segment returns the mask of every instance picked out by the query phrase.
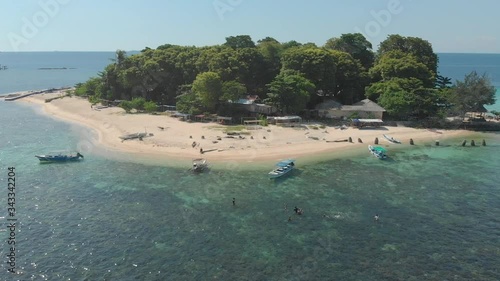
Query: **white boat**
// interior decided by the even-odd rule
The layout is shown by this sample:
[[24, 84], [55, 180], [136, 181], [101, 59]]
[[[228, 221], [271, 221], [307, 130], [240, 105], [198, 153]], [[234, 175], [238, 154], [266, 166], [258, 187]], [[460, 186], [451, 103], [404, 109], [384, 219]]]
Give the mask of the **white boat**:
[[381, 160], [383, 160], [387, 158], [386, 151], [383, 147], [378, 146], [374, 146], [368, 145], [368, 148], [371, 153], [376, 157]]
[[193, 165], [191, 169], [194, 172], [203, 172], [207, 170], [208, 170], [208, 162], [205, 160], [207, 159], [199, 158], [193, 160]]
[[295, 164], [294, 165], [295, 160], [291, 159], [286, 159], [288, 160], [284, 160], [277, 163], [275, 169], [274, 169], [270, 172], [268, 174], [270, 178], [277, 178], [285, 175], [291, 172], [294, 168]]
[[390, 142], [392, 143], [401, 144], [401, 141], [398, 140], [394, 138], [384, 134], [385, 135], [383, 135], [385, 139], [386, 139]]

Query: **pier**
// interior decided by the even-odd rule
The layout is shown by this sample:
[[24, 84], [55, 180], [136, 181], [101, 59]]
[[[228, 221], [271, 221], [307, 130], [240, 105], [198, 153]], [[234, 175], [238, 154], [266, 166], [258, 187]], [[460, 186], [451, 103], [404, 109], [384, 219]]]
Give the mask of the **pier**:
[[15, 101], [15, 100], [30, 96], [38, 94], [51, 93], [56, 91], [60, 91], [64, 90], [71, 89], [71, 87], [65, 87], [63, 88], [55, 88], [44, 90], [38, 91], [34, 91], [21, 94], [10, 94], [6, 96], [5, 96], [4, 100], [7, 101]]

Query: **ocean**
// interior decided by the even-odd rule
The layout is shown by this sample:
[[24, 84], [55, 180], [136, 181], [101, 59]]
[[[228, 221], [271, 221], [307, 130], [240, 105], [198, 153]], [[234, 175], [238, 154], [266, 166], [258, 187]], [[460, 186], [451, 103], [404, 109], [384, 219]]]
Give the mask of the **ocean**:
[[[244, 164], [229, 163], [204, 174], [191, 174], [186, 168], [105, 158], [92, 145], [93, 132], [78, 126], [56, 120], [23, 103], [0, 101], [0, 204], [0, 272], [0, 280], [500, 280], [500, 177], [500, 134], [471, 133], [469, 139], [486, 140], [487, 146], [460, 146], [461, 140], [442, 140], [440, 146], [422, 142], [396, 150], [392, 144], [388, 147], [390, 159], [381, 162], [364, 150], [350, 157], [343, 156], [313, 163], [296, 162], [296, 168], [290, 176], [274, 181], [267, 179], [267, 173], [272, 167], [248, 167]], [[107, 64], [112, 53], [85, 53], [81, 64], [46, 63], [47, 67], [74, 67], [82, 72], [80, 77], [49, 71], [56, 78], [51, 82], [29, 76], [34, 67], [22, 66], [26, 84], [2, 79], [2, 92], [66, 86], [86, 79]], [[84, 149], [85, 160], [77, 163], [40, 165], [34, 155], [51, 150]], [[442, 59], [441, 75], [459, 78], [475, 66], [469, 63], [461, 70], [450, 60]], [[292, 211], [296, 205], [305, 213], [299, 217]], [[12, 253], [9, 241], [15, 241], [15, 258], [9, 257]], [[18, 275], [8, 273], [13, 259]], [[8, 191], [10, 178], [15, 178], [15, 189]], [[0, 73], [0, 77], [18, 67], [12, 63], [10, 69]], [[39, 60], [32, 54], [32, 62], [37, 66]], [[8, 208], [16, 208], [10, 217]], [[82, 71], [88, 62], [88, 71]]]

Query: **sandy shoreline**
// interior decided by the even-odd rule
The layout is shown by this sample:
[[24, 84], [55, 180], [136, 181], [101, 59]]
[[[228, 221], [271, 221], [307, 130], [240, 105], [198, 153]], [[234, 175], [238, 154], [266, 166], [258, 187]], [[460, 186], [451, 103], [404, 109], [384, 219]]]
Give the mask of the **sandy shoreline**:
[[[327, 159], [346, 152], [361, 149], [366, 150], [367, 144], [373, 144], [375, 138], [379, 138], [379, 144], [385, 146], [395, 146], [384, 139], [382, 135], [387, 134], [402, 141], [403, 145], [409, 145], [410, 137], [417, 144], [428, 143], [467, 135], [472, 132], [461, 130], [432, 130], [401, 127], [385, 127], [375, 130], [350, 128], [343, 130], [330, 127], [314, 129], [314, 124], [307, 124], [308, 129], [286, 128], [271, 125], [258, 130], [248, 130], [249, 134], [242, 135], [243, 139], [237, 138], [226, 138], [224, 131], [228, 127], [212, 123], [188, 123], [169, 116], [144, 114], [126, 114], [122, 109], [117, 107], [100, 109], [91, 108], [91, 104], [85, 99], [74, 97], [66, 97], [45, 103], [45, 99], [57, 96], [63, 93], [52, 93], [32, 96], [19, 100], [26, 103], [40, 105], [46, 114], [62, 120], [76, 123], [95, 130], [97, 137], [85, 136], [80, 143], [80, 148], [88, 149], [93, 145], [101, 146], [107, 150], [127, 153], [131, 155], [156, 159], [168, 159], [185, 163], [195, 158], [205, 157], [209, 162], [222, 163], [267, 163], [289, 158], [295, 159], [317, 157]], [[125, 134], [144, 132], [154, 134], [141, 140], [132, 140], [122, 141], [119, 137]], [[333, 142], [334, 140], [345, 139], [352, 137], [353, 142]], [[200, 147], [204, 150], [205, 154], [200, 154]], [[358, 143], [359, 137], [363, 143]], [[192, 143], [196, 142], [195, 148]]]

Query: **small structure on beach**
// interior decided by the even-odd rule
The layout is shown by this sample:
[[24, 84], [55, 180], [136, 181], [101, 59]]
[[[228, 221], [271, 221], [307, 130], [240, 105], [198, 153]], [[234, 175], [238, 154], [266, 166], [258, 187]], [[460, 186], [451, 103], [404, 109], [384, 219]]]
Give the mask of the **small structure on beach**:
[[271, 124], [288, 127], [292, 127], [301, 123], [302, 122], [302, 118], [299, 116], [283, 116], [279, 117], [267, 117], [268, 123]]
[[352, 122], [352, 126], [354, 127], [361, 128], [359, 129], [366, 127], [379, 127], [383, 125], [383, 120], [379, 119], [353, 119]]
[[182, 121], [185, 121], [190, 120], [191, 116], [191, 114], [181, 113], [179, 112], [175, 112], [170, 115], [170, 116], [176, 118], [177, 118]]
[[259, 114], [270, 115], [275, 113], [278, 111], [277, 108], [269, 105], [258, 103], [262, 100], [256, 95], [248, 95], [235, 101], [229, 101], [227, 104], [233, 108], [240, 109], [249, 113], [253, 116], [257, 116]]
[[231, 117], [217, 116], [217, 123], [224, 125], [231, 124], [232, 124], [232, 120], [233, 118]]

